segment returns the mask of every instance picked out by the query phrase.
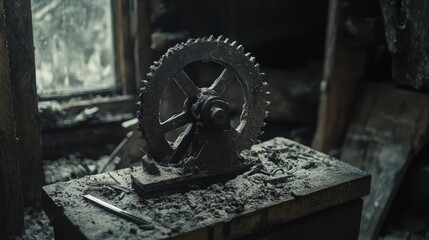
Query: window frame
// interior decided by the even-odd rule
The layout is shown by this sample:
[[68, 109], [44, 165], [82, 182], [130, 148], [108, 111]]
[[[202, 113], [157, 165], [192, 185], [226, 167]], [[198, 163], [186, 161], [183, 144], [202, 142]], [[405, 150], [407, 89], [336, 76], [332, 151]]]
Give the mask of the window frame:
[[132, 37], [131, 28], [132, 1], [126, 0], [110, 0], [111, 4], [111, 15], [113, 39], [114, 70], [115, 72], [114, 77], [115, 83], [112, 87], [103, 89], [57, 92], [50, 94], [38, 94], [39, 101], [49, 101], [54, 100], [62, 102], [75, 98], [79, 98], [85, 100], [90, 99], [95, 96], [100, 96], [105, 97], [123, 95], [132, 95], [136, 94], [135, 64], [133, 51], [134, 41]]

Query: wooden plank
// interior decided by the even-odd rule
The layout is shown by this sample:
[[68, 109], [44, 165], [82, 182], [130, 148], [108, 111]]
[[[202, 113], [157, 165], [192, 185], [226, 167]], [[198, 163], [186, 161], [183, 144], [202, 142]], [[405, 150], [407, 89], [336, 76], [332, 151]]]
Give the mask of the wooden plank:
[[7, 54], [8, 52], [6, 38], [6, 32], [4, 8], [4, 0], [0, 0], [0, 197], [0, 239], [8, 239], [14, 234], [20, 233], [24, 229], [23, 214], [23, 202], [21, 190], [21, 185], [19, 171], [19, 160], [17, 146], [13, 108], [9, 70], [8, 58]]
[[6, 15], [6, 39], [8, 46], [11, 88], [13, 99], [14, 114], [15, 118], [18, 143], [19, 162], [21, 175], [21, 181], [25, 205], [39, 207], [41, 200], [41, 189], [44, 179], [42, 165], [42, 151], [41, 138], [38, 120], [38, 104], [36, 87], [33, 38], [32, 29], [31, 4], [31, 0], [25, 0], [21, 1], [4, 1], [4, 11]]
[[372, 177], [372, 187], [371, 194], [365, 199], [360, 239], [376, 239], [378, 233], [393, 199], [411, 160], [425, 144], [428, 131], [428, 118], [429, 96], [405, 90], [397, 89], [391, 84], [368, 84], [363, 93], [363, 98], [359, 101], [352, 121], [348, 130], [342, 152], [341, 160], [371, 173]]
[[[365, 46], [354, 43], [347, 35], [344, 31], [344, 24], [346, 17], [350, 17], [345, 9], [353, 8], [349, 5], [354, 5], [355, 10], [364, 5], [357, 1], [347, 2], [348, 8], [344, 7], [346, 2], [345, 0], [330, 0], [327, 34], [326, 39], [324, 64], [322, 76], [317, 129], [313, 141], [312, 147], [323, 152], [328, 152], [332, 150], [339, 149], [343, 141], [350, 117], [352, 106], [365, 73], [368, 52]], [[361, 4], [356, 7], [356, 3]]]
[[[283, 138], [277, 138], [255, 146], [245, 156], [258, 156], [268, 173], [280, 167], [293, 176], [284, 182], [266, 185], [264, 179], [268, 177], [260, 173], [240, 175], [224, 184], [219, 183], [206, 188], [192, 190], [186, 193], [168, 195], [150, 199], [142, 199], [134, 192], [121, 198], [114, 194], [104, 196], [93, 184], [114, 180], [107, 174], [100, 174], [44, 187], [44, 208], [57, 230], [64, 236], [80, 236], [84, 239], [170, 238], [177, 239], [217, 239], [241, 237], [269, 226], [273, 227], [365, 196], [369, 191], [370, 176], [360, 170], [340, 161], [302, 145]], [[85, 201], [82, 197], [83, 193], [94, 195], [147, 220], [154, 226], [151, 230], [140, 229], [134, 224], [109, 213]], [[168, 177], [178, 169], [171, 168], [161, 169], [161, 174], [157, 176], [148, 175], [139, 167], [111, 172], [116, 180], [126, 187], [131, 185], [130, 175], [141, 174], [142, 181], [153, 182]], [[242, 210], [230, 209], [241, 202]], [[312, 162], [314, 167], [307, 167]]]

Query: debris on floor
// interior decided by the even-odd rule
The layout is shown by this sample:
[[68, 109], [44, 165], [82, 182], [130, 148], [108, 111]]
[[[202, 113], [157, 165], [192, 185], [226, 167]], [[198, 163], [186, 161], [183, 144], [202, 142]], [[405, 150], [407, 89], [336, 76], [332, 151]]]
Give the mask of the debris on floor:
[[36, 210], [32, 208], [26, 208], [24, 211], [25, 217], [24, 215], [24, 220], [25, 230], [23, 234], [15, 238], [15, 240], [49, 240], [54, 239], [54, 232], [52, 227], [49, 222], [49, 220], [45, 213], [41, 210]]

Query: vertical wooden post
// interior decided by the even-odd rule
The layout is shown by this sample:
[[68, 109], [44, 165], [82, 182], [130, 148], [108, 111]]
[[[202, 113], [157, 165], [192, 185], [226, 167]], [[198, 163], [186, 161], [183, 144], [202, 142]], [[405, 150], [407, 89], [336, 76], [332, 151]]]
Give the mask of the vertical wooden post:
[[16, 128], [16, 133], [18, 140], [18, 149], [21, 178], [22, 191], [24, 199], [24, 204], [28, 206], [40, 206], [41, 198], [41, 189], [44, 177], [42, 163], [42, 151], [40, 130], [38, 120], [38, 105], [35, 74], [34, 49], [32, 29], [31, 4], [31, 0], [22, 0], [20, 1], [4, 1], [4, 9], [6, 26], [5, 30], [8, 49], [9, 66], [10, 70], [9, 73], [15, 118]]
[[13, 234], [17, 234], [22, 231], [24, 226], [23, 219], [23, 203], [19, 170], [19, 161], [17, 147], [16, 135], [13, 108], [10, 79], [9, 76], [8, 52], [6, 40], [6, 31], [4, 5], [4, 0], [0, 0], [0, 239], [9, 239]]
[[325, 47], [325, 53], [323, 71], [322, 76], [317, 129], [313, 141], [312, 147], [320, 151], [325, 152], [340, 148], [345, 135], [355, 97], [366, 71], [367, 51], [365, 47], [354, 44], [347, 37], [344, 31], [344, 24], [346, 16], [344, 9], [346, 4], [353, 1], [341, 0], [331, 0], [329, 6], [328, 26]]
[[113, 0], [112, 3], [114, 15], [115, 37], [116, 58], [117, 66], [117, 77], [121, 80], [122, 90], [122, 94], [135, 94], [136, 90], [135, 63], [133, 46], [134, 44], [133, 38], [131, 30], [131, 17], [130, 0]]
[[149, 68], [153, 61], [152, 56], [152, 51], [150, 47], [151, 41], [151, 35], [152, 31], [150, 21], [150, 0], [134, 0], [134, 14], [133, 19], [135, 22], [133, 31], [135, 35], [135, 47], [136, 71], [137, 87], [140, 88], [140, 81], [144, 79]]

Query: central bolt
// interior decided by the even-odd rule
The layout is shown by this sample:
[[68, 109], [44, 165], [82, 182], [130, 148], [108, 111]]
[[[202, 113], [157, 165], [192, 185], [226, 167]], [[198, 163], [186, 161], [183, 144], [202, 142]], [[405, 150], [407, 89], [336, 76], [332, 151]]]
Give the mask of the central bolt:
[[204, 124], [205, 127], [212, 130], [222, 130], [230, 128], [230, 109], [228, 103], [220, 97], [216, 96], [204, 95], [200, 96], [196, 103], [192, 105], [192, 109], [194, 117]]
[[217, 107], [212, 107], [211, 110], [211, 117], [213, 122], [217, 125], [225, 125], [226, 121], [228, 121], [227, 117], [226, 116], [227, 114], [224, 109]]

